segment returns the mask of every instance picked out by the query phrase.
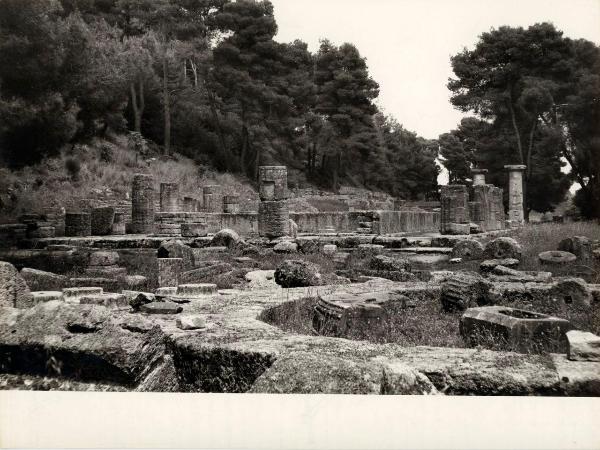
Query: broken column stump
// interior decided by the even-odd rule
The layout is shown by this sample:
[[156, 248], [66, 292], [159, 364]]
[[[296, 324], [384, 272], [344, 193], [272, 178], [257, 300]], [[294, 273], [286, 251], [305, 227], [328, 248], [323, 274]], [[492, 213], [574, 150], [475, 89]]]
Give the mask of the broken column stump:
[[152, 234], [154, 231], [154, 226], [155, 206], [154, 202], [155, 198], [154, 189], [154, 181], [152, 175], [142, 174], [135, 174], [132, 187], [132, 213], [131, 232], [134, 234]]

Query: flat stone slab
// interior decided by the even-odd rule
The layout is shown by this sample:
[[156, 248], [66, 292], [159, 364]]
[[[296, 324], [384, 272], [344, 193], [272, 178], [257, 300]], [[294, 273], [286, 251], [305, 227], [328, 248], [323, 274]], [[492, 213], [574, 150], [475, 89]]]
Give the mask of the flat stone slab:
[[63, 293], [59, 291], [32, 291], [31, 294], [33, 298], [33, 302], [34, 306], [39, 303], [51, 301], [64, 301]]
[[406, 247], [402, 248], [394, 249], [395, 252], [409, 252], [419, 254], [451, 254], [453, 249], [450, 247]]
[[600, 362], [600, 337], [592, 333], [578, 330], [572, 330], [566, 333], [568, 344], [568, 349], [567, 356], [570, 361], [589, 361]]
[[449, 260], [450, 256], [447, 254], [408, 254], [407, 259], [412, 262], [422, 264], [431, 265], [444, 262]]
[[561, 251], [555, 250], [557, 251], [549, 251], [543, 252], [538, 255], [539, 260], [542, 265], [564, 265], [572, 263], [577, 260], [577, 256], [569, 252]]
[[78, 303], [80, 298], [84, 296], [97, 295], [103, 294], [103, 288], [99, 287], [73, 287], [69, 288], [64, 288], [62, 291], [65, 302], [71, 302]]
[[[600, 395], [600, 363], [570, 361], [563, 355], [532, 355], [481, 349], [431, 347], [427, 346], [405, 347], [395, 344], [380, 344], [321, 336], [294, 334], [258, 319], [267, 311], [316, 294], [369, 294], [393, 290], [402, 292], [410, 298], [439, 291], [439, 286], [427, 282], [399, 283], [379, 279], [358, 284], [285, 289], [277, 288], [258, 289], [250, 293], [245, 290], [227, 290], [227, 301], [212, 297], [208, 301], [181, 305], [183, 315], [202, 315], [212, 326], [194, 334], [177, 327], [176, 316], [131, 314], [91, 305], [71, 305], [60, 302], [49, 302], [30, 309], [0, 308], [0, 349], [40, 362], [39, 366], [27, 365], [28, 370], [38, 370], [43, 374], [49, 374], [47, 351], [62, 357], [63, 376], [79, 382], [83, 373], [85, 379], [105, 382], [106, 373], [129, 390], [179, 391], [188, 392], [249, 392], [256, 386], [256, 392], [322, 392], [364, 393], [363, 386], [371, 393], [424, 393], [412, 389], [430, 382], [441, 395]], [[68, 324], [77, 322], [93, 309], [105, 311], [92, 314], [96, 319], [87, 325], [74, 327], [75, 334], [67, 329]], [[324, 367], [340, 368], [339, 372], [313, 371], [320, 358]], [[81, 355], [103, 364], [81, 367]], [[6, 366], [6, 359], [0, 359], [0, 371], [13, 373], [17, 368]], [[387, 387], [379, 370], [371, 371], [373, 367], [385, 369], [387, 380], [397, 380]], [[66, 309], [45, 307], [51, 304], [62, 304]], [[375, 376], [371, 384], [360, 374]], [[413, 382], [415, 371], [424, 384]], [[575, 381], [564, 382], [563, 376]], [[165, 352], [165, 339], [170, 350]]]
[[206, 328], [206, 321], [204, 316], [194, 315], [190, 315], [184, 316], [178, 318], [176, 323], [178, 328], [185, 330], [190, 330], [201, 329]]
[[151, 302], [140, 306], [139, 311], [148, 314], [176, 314], [180, 313], [183, 309], [180, 305], [172, 302]]

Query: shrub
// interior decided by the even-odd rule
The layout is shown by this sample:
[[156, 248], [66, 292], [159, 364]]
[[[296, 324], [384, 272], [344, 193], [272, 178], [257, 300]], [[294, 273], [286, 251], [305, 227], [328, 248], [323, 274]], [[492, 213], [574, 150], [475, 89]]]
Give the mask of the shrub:
[[72, 157], [70, 157], [65, 160], [65, 168], [67, 171], [70, 177], [73, 181], [78, 181], [81, 170], [81, 166], [80, 162], [76, 159]]

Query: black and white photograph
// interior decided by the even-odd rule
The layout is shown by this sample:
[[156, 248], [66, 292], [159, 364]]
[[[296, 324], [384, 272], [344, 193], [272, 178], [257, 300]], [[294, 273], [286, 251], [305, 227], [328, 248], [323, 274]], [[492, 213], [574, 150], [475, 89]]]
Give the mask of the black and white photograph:
[[[397, 407], [416, 398], [509, 397], [516, 403], [547, 396], [569, 404], [584, 397], [600, 397], [600, 1], [349, 0], [0, 0], [0, 394], [34, 396], [33, 410], [55, 395], [81, 399], [83, 411], [94, 409], [92, 399], [156, 399], [167, 392], [174, 401], [219, 401], [215, 393], [276, 402], [325, 394], [331, 401], [388, 395]], [[12, 427], [0, 422], [0, 446], [11, 442], [2, 433]], [[585, 424], [600, 410], [580, 409]], [[21, 408], [0, 399], [14, 419]]]

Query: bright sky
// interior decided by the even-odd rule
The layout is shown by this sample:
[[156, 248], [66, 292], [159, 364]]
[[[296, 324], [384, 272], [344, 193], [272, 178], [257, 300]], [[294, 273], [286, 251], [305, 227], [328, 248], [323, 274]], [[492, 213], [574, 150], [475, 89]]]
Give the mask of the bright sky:
[[504, 25], [527, 27], [535, 22], [551, 21], [568, 36], [574, 38], [584, 38], [600, 44], [600, 0], [284, 0], [272, 0], [279, 29], [276, 39], [281, 42], [290, 42], [297, 38], [307, 42], [312, 51], [318, 49], [319, 38], [327, 38], [337, 45], [347, 42], [353, 43], [366, 58], [372, 76], [380, 85], [379, 106], [388, 114], [392, 115], [407, 128], [426, 138], [433, 138], [456, 127], [463, 114], [451, 107], [446, 82], [452, 75], [449, 58], [464, 48], [473, 48], [481, 32]]

